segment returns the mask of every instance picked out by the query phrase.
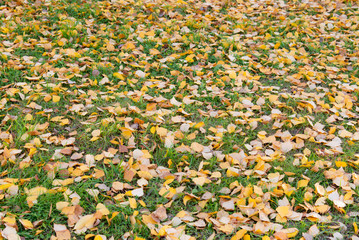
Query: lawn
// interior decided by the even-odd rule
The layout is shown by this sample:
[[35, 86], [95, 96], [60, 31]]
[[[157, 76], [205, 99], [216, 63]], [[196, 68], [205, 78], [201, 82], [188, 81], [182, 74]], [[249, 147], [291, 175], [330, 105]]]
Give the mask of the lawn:
[[15, 0], [0, 0], [0, 239], [50, 239], [55, 240], [80, 239], [97, 240], [124, 239], [133, 240], [154, 239], [179, 240], [260, 239], [265, 240], [284, 239], [358, 239], [359, 209], [359, 8], [356, 1], [212, 0]]

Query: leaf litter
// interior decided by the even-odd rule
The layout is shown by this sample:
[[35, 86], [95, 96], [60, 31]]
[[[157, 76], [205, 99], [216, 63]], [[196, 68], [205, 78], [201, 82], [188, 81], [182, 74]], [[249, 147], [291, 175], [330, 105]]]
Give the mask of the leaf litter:
[[163, 0], [61, 1], [42, 0], [32, 1], [0, 1], [1, 99], [0, 165], [1, 239], [69, 239], [78, 237], [88, 239], [260, 239], [313, 239], [321, 234], [330, 239], [357, 239], [359, 167], [358, 94], [358, 32], [359, 11], [356, 1], [201, 1]]

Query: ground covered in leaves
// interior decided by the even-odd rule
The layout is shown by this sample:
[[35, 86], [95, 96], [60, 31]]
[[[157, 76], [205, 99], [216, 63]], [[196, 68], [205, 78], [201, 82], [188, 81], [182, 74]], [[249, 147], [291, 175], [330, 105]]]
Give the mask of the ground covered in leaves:
[[134, 0], [83, 1], [77, 0], [0, 0], [0, 171], [0, 239], [138, 239], [190, 240], [197, 239], [358, 239], [359, 147], [358, 97], [359, 89], [359, 9], [354, 1], [296, 1], [258, 0], [254, 1]]

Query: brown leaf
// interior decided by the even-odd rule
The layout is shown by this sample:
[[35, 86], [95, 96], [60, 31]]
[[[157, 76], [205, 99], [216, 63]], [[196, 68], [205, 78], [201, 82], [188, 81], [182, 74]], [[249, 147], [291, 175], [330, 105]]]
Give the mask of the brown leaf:
[[71, 238], [71, 234], [69, 230], [67, 229], [65, 225], [58, 224], [54, 224], [54, 230], [56, 234], [56, 236], [58, 240], [70, 240]]
[[160, 206], [160, 207], [155, 210], [157, 211], [154, 211], [151, 215], [153, 219], [159, 219], [157, 220], [162, 221], [166, 219], [167, 219], [167, 217], [166, 208], [162, 206]]
[[74, 152], [76, 153], [72, 154], [71, 159], [73, 160], [77, 160], [82, 158], [83, 156], [83, 154], [81, 153]]
[[64, 155], [71, 155], [73, 149], [68, 147], [68, 148], [61, 149], [60, 153]]
[[127, 153], [128, 152], [128, 148], [127, 147], [123, 145], [119, 145], [119, 153]]
[[131, 170], [125, 170], [124, 175], [124, 180], [129, 181], [127, 182], [131, 182], [134, 176], [135, 176], [135, 172]]

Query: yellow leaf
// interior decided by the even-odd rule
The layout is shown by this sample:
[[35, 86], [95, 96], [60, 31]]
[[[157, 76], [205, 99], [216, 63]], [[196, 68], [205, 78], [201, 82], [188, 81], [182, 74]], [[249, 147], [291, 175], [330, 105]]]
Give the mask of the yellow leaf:
[[64, 41], [67, 39], [61, 39], [56, 43], [61, 47], [65, 45], [67, 41]]
[[120, 213], [118, 212], [113, 212], [111, 218], [107, 219], [109, 226], [111, 223], [111, 222], [113, 219], [114, 218]]
[[90, 214], [92, 215], [86, 215], [82, 217], [77, 221], [75, 226], [74, 227], [75, 230], [80, 230], [84, 228], [92, 228], [96, 220], [94, 214]]
[[233, 232], [234, 228], [232, 224], [224, 224], [226, 225], [222, 225], [219, 229], [221, 231], [225, 233], [225, 234], [229, 234]]
[[199, 76], [203, 76], [204, 74], [204, 72], [198, 71], [196, 71], [196, 75]]
[[139, 177], [143, 178], [147, 180], [152, 179], [150, 178], [154, 178], [153, 177], [149, 171], [138, 171], [137, 173]]
[[167, 135], [168, 131], [167, 129], [160, 127], [158, 127], [156, 131], [159, 136], [161, 137], [165, 137]]
[[154, 127], [151, 127], [150, 131], [153, 135], [156, 131], [156, 127], [152, 126]]
[[4, 223], [8, 225], [13, 227], [16, 226], [16, 221], [15, 216], [11, 215], [7, 215], [9, 216], [3, 218], [2, 221]]
[[237, 240], [242, 239], [247, 232], [247, 231], [246, 229], [242, 229], [238, 231], [237, 232], [231, 239], [232, 240]]
[[31, 147], [29, 151], [29, 154], [28, 154], [31, 158], [37, 151], [38, 150], [34, 147]]
[[229, 124], [227, 127], [228, 134], [229, 133], [233, 133], [235, 131], [236, 125], [232, 124]]
[[59, 102], [61, 98], [59, 97], [61, 96], [55, 95], [52, 96], [52, 101], [55, 103]]
[[19, 220], [22, 225], [23, 225], [25, 229], [33, 229], [34, 227], [32, 223], [31, 222], [31, 221], [25, 219], [21, 219]]
[[271, 103], [275, 102], [276, 101], [277, 101], [279, 96], [277, 95], [270, 95], [269, 98], [268, 98]]
[[35, 187], [27, 191], [27, 194], [30, 196], [38, 196], [43, 194], [47, 192], [47, 189], [45, 187], [39, 186], [37, 187]]
[[63, 119], [61, 120], [60, 121], [60, 125], [62, 126], [66, 125], [70, 123], [69, 119]]
[[249, 234], [246, 234], [243, 238], [243, 240], [250, 240], [251, 238]]
[[188, 55], [185, 59], [186, 61], [190, 63], [194, 62], [193, 57], [195, 57], [195, 55], [193, 54]]
[[10, 187], [14, 185], [15, 184], [7, 183], [9, 184], [4, 184], [0, 186], [0, 190], [5, 190]]
[[153, 224], [157, 224], [157, 222], [150, 216], [152, 215], [142, 215], [142, 222], [146, 224], [150, 223]]
[[95, 234], [86, 234], [85, 236], [85, 240], [87, 240], [91, 238], [95, 237]]
[[192, 197], [188, 195], [186, 195], [185, 197], [184, 195], [183, 201], [184, 205], [186, 205], [188, 201], [192, 199]]
[[152, 55], [156, 55], [161, 54], [159, 53], [161, 52], [156, 49], [150, 49], [150, 54]]
[[97, 137], [101, 135], [101, 130], [97, 129], [93, 131], [92, 131], [91, 135], [94, 137]]
[[262, 44], [262, 45], [259, 46], [260, 49], [266, 50], [267, 48], [267, 46]]
[[316, 191], [319, 195], [324, 196], [326, 192], [323, 186], [322, 186], [318, 183], [316, 183], [315, 186]]
[[186, 81], [182, 81], [180, 84], [179, 89], [183, 89], [186, 85], [187, 84]]
[[347, 165], [347, 163], [343, 161], [336, 161], [335, 163], [338, 168], [341, 167], [346, 167]]
[[97, 204], [96, 209], [96, 210], [101, 212], [103, 216], [104, 215], [108, 215], [110, 212], [106, 207], [104, 204], [101, 203]]
[[298, 180], [297, 187], [297, 188], [306, 187], [308, 185], [309, 181], [307, 180], [300, 180], [299, 182]]
[[329, 131], [329, 134], [334, 134], [336, 130], [336, 129], [335, 125], [334, 127], [331, 127]]
[[31, 121], [33, 118], [34, 117], [30, 114], [26, 114], [25, 118], [23, 118], [27, 121]]
[[93, 142], [99, 139], [99, 137], [93, 137], [89, 140], [92, 142]]
[[206, 124], [203, 122], [199, 122], [192, 127], [197, 129], [202, 127]]
[[351, 109], [353, 106], [353, 104], [350, 98], [346, 97], [344, 101], [347, 109]]
[[190, 134], [187, 136], [188, 141], [189, 140], [192, 140], [196, 138], [196, 133], [195, 132]]
[[175, 180], [174, 178], [165, 178], [167, 179], [163, 184], [163, 186], [165, 186], [169, 184]]
[[127, 42], [123, 47], [122, 45], [122, 49], [134, 49], [137, 47], [131, 42]]
[[204, 149], [203, 145], [200, 144], [196, 142], [193, 142], [191, 145], [191, 149], [194, 150], [194, 151], [199, 153], [203, 151]]
[[108, 51], [114, 51], [115, 49], [114, 45], [110, 44], [112, 43], [107, 43], [106, 48]]
[[120, 73], [119, 72], [115, 72], [114, 74], [113, 72], [113, 76], [122, 80], [125, 80], [124, 76]]
[[47, 94], [44, 98], [45, 103], [46, 102], [49, 102], [52, 98], [50, 94]]
[[354, 232], [356, 234], [358, 234], [358, 227], [356, 222], [353, 222]]
[[129, 139], [132, 135], [132, 131], [128, 130], [122, 130], [121, 136], [122, 135], [125, 139]]
[[315, 210], [318, 212], [323, 214], [324, 213], [328, 211], [329, 211], [330, 207], [331, 206], [325, 205], [321, 205], [319, 206], [315, 206]]
[[97, 179], [101, 178], [101, 177], [105, 176], [105, 174], [103, 170], [95, 169], [94, 172], [93, 177]]
[[201, 186], [202, 186], [206, 183], [210, 182], [210, 180], [205, 177], [196, 177], [198, 178], [194, 178], [192, 179], [195, 184]]
[[167, 235], [167, 234], [166, 230], [171, 227], [167, 225], [166, 225], [164, 226], [159, 230], [158, 234], [159, 236], [163, 236]]
[[136, 235], [135, 240], [147, 240], [145, 238], [137, 237]]
[[278, 206], [276, 210], [281, 217], [287, 217], [291, 215], [292, 214], [289, 206]]
[[56, 205], [56, 209], [60, 211], [66, 207], [69, 206], [69, 202], [57, 202]]
[[11, 31], [7, 28], [3, 27], [0, 28], [3, 34], [4, 33], [5, 34], [10, 32]]
[[293, 238], [300, 232], [295, 228], [290, 228], [292, 229], [287, 229], [288, 233], [287, 231], [287, 237], [289, 238]]
[[142, 207], [146, 207], [146, 203], [142, 200], [138, 200], [138, 201]]
[[129, 202], [130, 206], [132, 209], [136, 209], [137, 207], [137, 203], [135, 199], [133, 198], [129, 198]]
[[227, 169], [226, 173], [227, 177], [238, 177], [239, 175], [239, 173], [231, 170], [234, 168], [230, 169]]
[[237, 76], [235, 71], [231, 70], [233, 71], [229, 71], [229, 77], [232, 79], [236, 79]]
[[70, 57], [80, 57], [80, 54], [74, 49], [67, 49], [65, 50], [67, 55]]
[[[45, 230], [36, 230], [35, 235], [36, 236], [43, 232]], [[1, 240], [1, 237], [0, 239]]]

